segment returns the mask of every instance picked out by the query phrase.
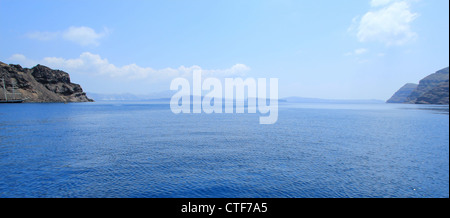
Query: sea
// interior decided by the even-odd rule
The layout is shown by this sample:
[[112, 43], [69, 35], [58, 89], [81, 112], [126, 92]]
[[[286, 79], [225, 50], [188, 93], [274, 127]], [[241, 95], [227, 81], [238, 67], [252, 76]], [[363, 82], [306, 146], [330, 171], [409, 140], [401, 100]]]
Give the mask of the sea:
[[280, 102], [278, 123], [271, 125], [259, 125], [260, 114], [174, 114], [166, 102], [98, 102], [94, 103], [54, 104], [0, 104], [0, 198], [449, 198], [449, 106], [386, 104], [313, 104]]

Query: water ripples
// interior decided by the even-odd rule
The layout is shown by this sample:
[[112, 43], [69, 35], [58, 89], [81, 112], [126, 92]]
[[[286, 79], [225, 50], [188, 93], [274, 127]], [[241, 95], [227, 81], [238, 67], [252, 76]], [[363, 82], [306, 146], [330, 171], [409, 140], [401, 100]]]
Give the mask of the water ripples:
[[281, 108], [279, 122], [270, 126], [258, 125], [259, 116], [250, 114], [188, 115], [184, 116], [172, 114], [165, 106], [148, 104], [138, 105], [99, 105], [79, 104], [64, 106], [51, 104], [44, 107], [40, 105], [25, 105], [21, 112], [4, 110], [0, 122], [0, 197], [200, 197], [287, 198], [310, 197], [448, 197], [448, 116], [424, 110], [384, 109], [380, 110], [358, 109], [348, 109]]

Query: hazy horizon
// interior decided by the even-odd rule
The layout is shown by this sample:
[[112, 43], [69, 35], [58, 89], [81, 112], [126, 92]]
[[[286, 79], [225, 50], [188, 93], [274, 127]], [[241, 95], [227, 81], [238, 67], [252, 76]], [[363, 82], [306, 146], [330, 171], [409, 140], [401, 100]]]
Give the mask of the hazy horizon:
[[[129, 98], [123, 100], [127, 100], [135, 98], [137, 100], [153, 100], [170, 99], [177, 91], [173, 91], [167, 90], [169, 91], [164, 91], [145, 94], [122, 93], [101, 93], [87, 92], [88, 97], [93, 97], [96, 101], [96, 97], [100, 96], [104, 98], [98, 100], [103, 101], [105, 97], [112, 97], [107, 100], [121, 100], [119, 99], [112, 99], [118, 97]], [[279, 100], [295, 99], [312, 100], [319, 100], [342, 101], [374, 101], [385, 102], [385, 99], [342, 99], [344, 98], [338, 99], [317, 98], [313, 98], [306, 96], [279, 96]], [[204, 93], [202, 93], [202, 97], [206, 97]], [[246, 98], [240, 100], [248, 100]], [[271, 99], [268, 96], [267, 99]], [[224, 96], [222, 99], [225, 100]]]
[[2, 29], [0, 36], [0, 61], [9, 64], [19, 64], [26, 68], [40, 64], [68, 72], [73, 82], [81, 84], [85, 92], [102, 94], [125, 93], [144, 95], [168, 91], [171, 80], [177, 77], [191, 78], [194, 70], [202, 69], [206, 77], [279, 78], [279, 98], [297, 97], [331, 99], [368, 99], [387, 100], [405, 83], [417, 83], [424, 77], [449, 66], [449, 1], [404, 0], [304, 1], [287, 0], [211, 1], [202, 0], [184, 1], [110, 1], [102, 0], [90, 1], [70, 0], [64, 1], [0, 0], [0, 22]]

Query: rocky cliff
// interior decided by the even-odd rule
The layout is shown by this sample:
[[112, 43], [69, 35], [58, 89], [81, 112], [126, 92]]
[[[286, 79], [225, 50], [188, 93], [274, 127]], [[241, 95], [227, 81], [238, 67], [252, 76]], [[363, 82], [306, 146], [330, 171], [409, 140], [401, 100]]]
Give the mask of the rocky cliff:
[[427, 92], [423, 94], [415, 100], [414, 104], [433, 104], [448, 105], [449, 103], [449, 82], [448, 80], [445, 82], [441, 83], [434, 88]]
[[[429, 98], [425, 98], [424, 94], [425, 95], [429, 96], [431, 95], [435, 95], [435, 98], [444, 98], [449, 96], [448, 90], [446, 93], [436, 93], [432, 91], [448, 82], [449, 80], [449, 68], [445, 68], [435, 73], [428, 76], [421, 80], [418, 87], [414, 90], [406, 100], [407, 103], [413, 103], [413, 104], [417, 103], [426, 104], [428, 103], [433, 104], [438, 103], [436, 100], [428, 102], [424, 99], [428, 99], [432, 100]], [[422, 102], [418, 102], [418, 99], [422, 99]]]
[[[21, 67], [20, 65], [8, 65], [0, 62], [0, 83], [2, 82], [1, 79], [4, 79], [9, 98], [14, 98], [11, 94], [13, 89], [17, 93], [21, 93], [14, 96], [18, 98], [26, 99], [25, 102], [92, 102], [93, 100], [88, 98], [86, 94], [83, 90], [80, 85], [71, 83], [69, 74], [59, 70], [54, 70], [42, 65], [38, 65], [30, 69]], [[4, 97], [3, 84], [0, 84], [1, 88], [0, 89], [0, 100], [5, 100]]]
[[404, 86], [391, 97], [387, 102], [388, 103], [404, 103], [410, 95], [418, 86], [418, 84], [409, 83]]
[[409, 88], [399, 90], [399, 92], [404, 94], [398, 95], [394, 95], [392, 100], [392, 97], [387, 103], [398, 103], [421, 104], [430, 104], [449, 105], [449, 69], [448, 67], [428, 76], [421, 80], [419, 84], [415, 89], [410, 92], [409, 96], [404, 99], [403, 98], [410, 90], [414, 86], [409, 86]]

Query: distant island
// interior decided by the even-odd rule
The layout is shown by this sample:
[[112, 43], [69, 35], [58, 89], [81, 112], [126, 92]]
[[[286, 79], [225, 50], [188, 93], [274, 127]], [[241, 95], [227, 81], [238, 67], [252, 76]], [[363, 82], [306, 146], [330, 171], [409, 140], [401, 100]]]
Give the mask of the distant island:
[[[162, 92], [147, 94], [149, 95], [136, 95], [128, 93], [126, 94], [106, 94], [92, 93], [88, 93], [89, 96], [92, 97], [98, 101], [140, 101], [163, 102], [170, 102], [171, 98], [175, 93], [174, 91], [162, 91]], [[370, 99], [353, 100], [345, 99], [327, 99], [315, 98], [293, 97], [288, 97], [286, 98], [280, 98], [278, 101], [281, 103], [313, 103], [336, 104], [383, 104], [386, 102], [382, 100]], [[231, 100], [221, 99], [225, 102]], [[192, 102], [193, 100], [193, 96], [190, 96]], [[246, 102], [249, 99], [245, 99]]]
[[7, 64], [0, 62], [0, 81], [1, 85], [0, 92], [0, 101], [5, 102], [17, 99], [23, 100], [25, 102], [31, 102], [48, 103], [52, 102], [56, 103], [83, 102], [93, 102], [93, 100], [87, 97], [81, 86], [77, 84], [71, 83], [69, 74], [59, 70], [54, 70], [42, 65], [38, 65], [30, 69], [21, 67], [20, 65]]
[[448, 67], [428, 76], [421, 80], [419, 84], [408, 83], [404, 86], [392, 96], [393, 97], [386, 102], [388, 103], [394, 103], [417, 104], [426, 104], [445, 105], [449, 105], [449, 69]]
[[294, 97], [290, 97], [286, 98], [280, 99], [281, 100], [288, 103], [315, 103], [336, 104], [381, 104], [385, 102], [381, 100], [371, 99], [328, 99], [314, 98]]

